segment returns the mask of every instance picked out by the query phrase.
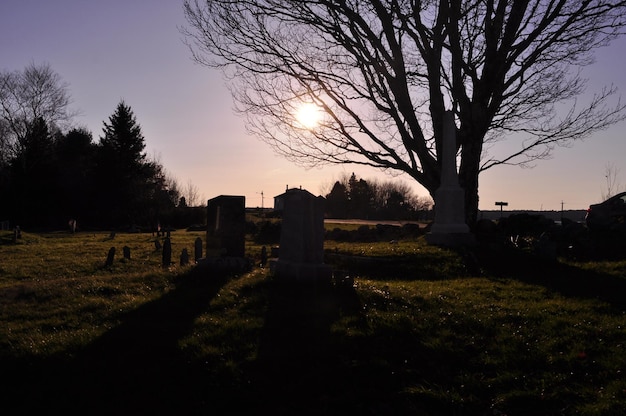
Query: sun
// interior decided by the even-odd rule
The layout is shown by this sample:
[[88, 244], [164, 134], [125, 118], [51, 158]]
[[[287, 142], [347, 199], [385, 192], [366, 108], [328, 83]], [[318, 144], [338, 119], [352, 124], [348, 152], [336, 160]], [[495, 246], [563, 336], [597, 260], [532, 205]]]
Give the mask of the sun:
[[310, 129], [314, 128], [319, 125], [322, 115], [320, 108], [316, 105], [312, 103], [303, 103], [299, 108], [296, 114], [296, 119], [302, 128]]

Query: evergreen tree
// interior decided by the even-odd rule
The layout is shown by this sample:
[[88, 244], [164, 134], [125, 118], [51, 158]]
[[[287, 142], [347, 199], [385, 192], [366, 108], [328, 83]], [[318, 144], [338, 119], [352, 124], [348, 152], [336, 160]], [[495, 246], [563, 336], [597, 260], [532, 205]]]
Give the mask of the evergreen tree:
[[59, 189], [59, 211], [65, 220], [73, 219], [78, 220], [80, 224], [85, 223], [92, 224], [96, 221], [93, 215], [95, 211], [94, 201], [95, 193], [93, 181], [96, 145], [93, 141], [92, 134], [84, 128], [78, 128], [70, 131], [57, 139], [55, 152], [58, 163], [58, 174], [57, 185]]
[[147, 185], [153, 172], [146, 160], [144, 137], [140, 127], [130, 106], [121, 101], [113, 114], [109, 118], [109, 122], [104, 122], [103, 135], [100, 139], [99, 152], [97, 166], [97, 180], [99, 192], [100, 215], [110, 226], [131, 225], [135, 223], [141, 215], [142, 202], [147, 198]]
[[114, 114], [109, 117], [109, 123], [105, 122], [103, 130], [105, 136], [100, 138], [100, 143], [107, 156], [114, 156], [116, 163], [121, 170], [120, 173], [127, 175], [140, 172], [146, 160], [144, 136], [131, 108], [121, 101], [118, 105]]
[[145, 142], [141, 129], [130, 106], [121, 101], [114, 112], [104, 124], [103, 132], [98, 149], [96, 173], [96, 182], [99, 195], [99, 216], [103, 225], [119, 227], [136, 225], [153, 226], [163, 217], [169, 215], [178, 201], [180, 195], [176, 189], [168, 185], [169, 181], [164, 168], [158, 161], [148, 159], [145, 152]]
[[358, 179], [353, 172], [349, 180], [349, 203], [350, 215], [354, 218], [359, 218], [364, 219], [369, 217], [373, 208], [373, 193], [367, 182], [363, 179]]
[[347, 187], [339, 181], [336, 181], [330, 193], [326, 197], [326, 207], [327, 215], [331, 218], [347, 218], [347, 209], [349, 200]]

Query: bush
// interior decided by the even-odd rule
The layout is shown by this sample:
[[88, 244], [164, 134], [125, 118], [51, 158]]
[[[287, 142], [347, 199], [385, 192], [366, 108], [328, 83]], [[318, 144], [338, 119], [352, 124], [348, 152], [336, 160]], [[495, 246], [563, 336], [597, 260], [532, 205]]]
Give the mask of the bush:
[[256, 224], [256, 231], [253, 235], [254, 242], [258, 244], [274, 244], [279, 243], [280, 239], [281, 229], [281, 221], [263, 221]]

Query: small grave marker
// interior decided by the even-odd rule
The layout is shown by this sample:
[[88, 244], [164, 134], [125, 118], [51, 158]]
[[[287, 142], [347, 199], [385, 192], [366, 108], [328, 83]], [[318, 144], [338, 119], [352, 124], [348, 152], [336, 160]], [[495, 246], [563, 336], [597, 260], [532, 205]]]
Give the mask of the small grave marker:
[[171, 259], [172, 251], [171, 242], [170, 238], [166, 237], [164, 241], [162, 256], [162, 266], [165, 267], [169, 267], [171, 264]]
[[203, 243], [201, 238], [197, 237], [195, 240], [194, 247], [194, 259], [197, 263], [199, 259], [202, 258], [202, 253]]
[[183, 266], [188, 265], [189, 263], [189, 256], [188, 252], [186, 248], [185, 247], [182, 251], [180, 258], [180, 265]]
[[262, 246], [261, 251], [261, 264], [260, 262], [261, 267], [265, 267], [266, 264], [268, 259], [267, 250], [266, 246]]
[[112, 266], [114, 260], [115, 252], [115, 247], [111, 247], [108, 252], [107, 258], [105, 264], [106, 267]]

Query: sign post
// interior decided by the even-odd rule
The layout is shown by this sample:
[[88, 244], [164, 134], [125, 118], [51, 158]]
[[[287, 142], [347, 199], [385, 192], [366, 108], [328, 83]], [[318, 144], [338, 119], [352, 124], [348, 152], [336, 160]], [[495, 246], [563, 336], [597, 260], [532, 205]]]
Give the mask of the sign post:
[[503, 211], [503, 206], [508, 206], [508, 202], [497, 201], [499, 202], [495, 202], [496, 207], [497, 206], [500, 206], [501, 213], [501, 217], [502, 219]]

